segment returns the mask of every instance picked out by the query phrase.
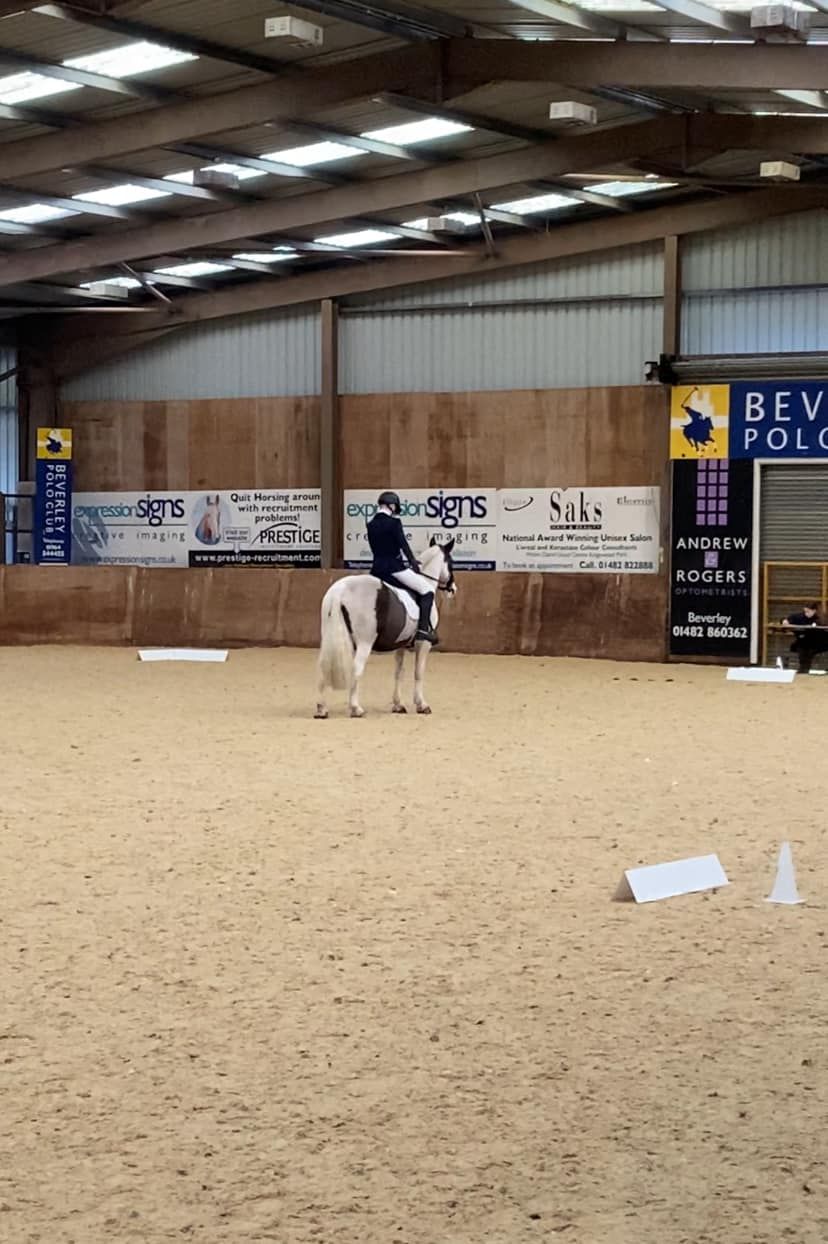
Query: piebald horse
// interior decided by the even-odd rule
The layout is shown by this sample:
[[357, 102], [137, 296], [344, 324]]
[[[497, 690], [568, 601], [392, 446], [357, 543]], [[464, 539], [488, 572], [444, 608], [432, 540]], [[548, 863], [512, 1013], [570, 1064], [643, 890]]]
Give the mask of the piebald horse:
[[[431, 709], [425, 699], [423, 685], [430, 644], [413, 642], [417, 627], [417, 614], [407, 610], [405, 589], [393, 589], [372, 575], [360, 574], [341, 578], [329, 588], [322, 601], [318, 693], [315, 717], [323, 720], [329, 716], [325, 697], [326, 689], [349, 690], [350, 717], [359, 718], [365, 715], [359, 700], [359, 685], [371, 651], [383, 652], [394, 651], [396, 660], [392, 713], [406, 713], [399, 696], [406, 648], [415, 647], [414, 705], [419, 714], [431, 714]], [[442, 545], [433, 539], [420, 561], [420, 572], [439, 589], [453, 596], [456, 591], [451, 554], [455, 541]], [[431, 620], [433, 628], [438, 624], [436, 597]]]

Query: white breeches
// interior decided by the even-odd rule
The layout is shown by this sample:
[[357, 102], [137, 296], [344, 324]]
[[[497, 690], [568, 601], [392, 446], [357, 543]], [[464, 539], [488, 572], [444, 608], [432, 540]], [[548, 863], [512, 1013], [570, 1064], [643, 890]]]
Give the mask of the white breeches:
[[393, 574], [393, 579], [401, 585], [414, 591], [421, 595], [435, 592], [436, 585], [427, 578], [411, 569], [407, 569]]

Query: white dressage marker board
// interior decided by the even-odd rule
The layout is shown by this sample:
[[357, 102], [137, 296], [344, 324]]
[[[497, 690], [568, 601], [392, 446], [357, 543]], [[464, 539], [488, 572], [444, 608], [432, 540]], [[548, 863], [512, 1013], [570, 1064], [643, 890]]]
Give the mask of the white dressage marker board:
[[192, 649], [151, 649], [147, 650], [139, 650], [139, 660], [146, 662], [171, 661], [208, 662], [226, 662], [228, 655], [228, 650]]
[[793, 683], [796, 676], [796, 671], [777, 668], [749, 667], [729, 668], [726, 677], [727, 681], [734, 681], [758, 683]]
[[640, 904], [726, 886], [730, 883], [716, 854], [626, 870], [614, 896], [616, 901], [634, 901]]

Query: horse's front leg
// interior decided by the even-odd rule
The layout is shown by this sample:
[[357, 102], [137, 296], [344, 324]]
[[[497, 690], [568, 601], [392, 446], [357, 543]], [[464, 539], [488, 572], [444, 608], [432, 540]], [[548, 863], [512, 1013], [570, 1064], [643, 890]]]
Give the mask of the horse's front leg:
[[428, 642], [420, 642], [415, 645], [415, 669], [414, 702], [417, 713], [426, 715], [430, 715], [432, 711], [424, 696], [424, 679], [426, 666], [431, 646]]
[[364, 716], [364, 711], [359, 702], [359, 684], [372, 649], [371, 643], [359, 642], [354, 655], [349, 704], [351, 717], [360, 718]]
[[406, 714], [406, 707], [401, 703], [401, 683], [403, 671], [405, 655], [405, 650], [401, 648], [395, 651], [395, 678], [392, 705], [392, 713], [399, 714]]

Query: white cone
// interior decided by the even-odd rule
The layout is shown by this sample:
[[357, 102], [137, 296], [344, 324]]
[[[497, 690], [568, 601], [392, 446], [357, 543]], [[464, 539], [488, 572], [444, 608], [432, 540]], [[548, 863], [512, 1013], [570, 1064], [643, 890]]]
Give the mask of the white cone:
[[794, 905], [804, 902], [799, 895], [797, 887], [790, 843], [785, 841], [781, 847], [778, 861], [775, 881], [772, 892], [766, 901], [777, 904]]

